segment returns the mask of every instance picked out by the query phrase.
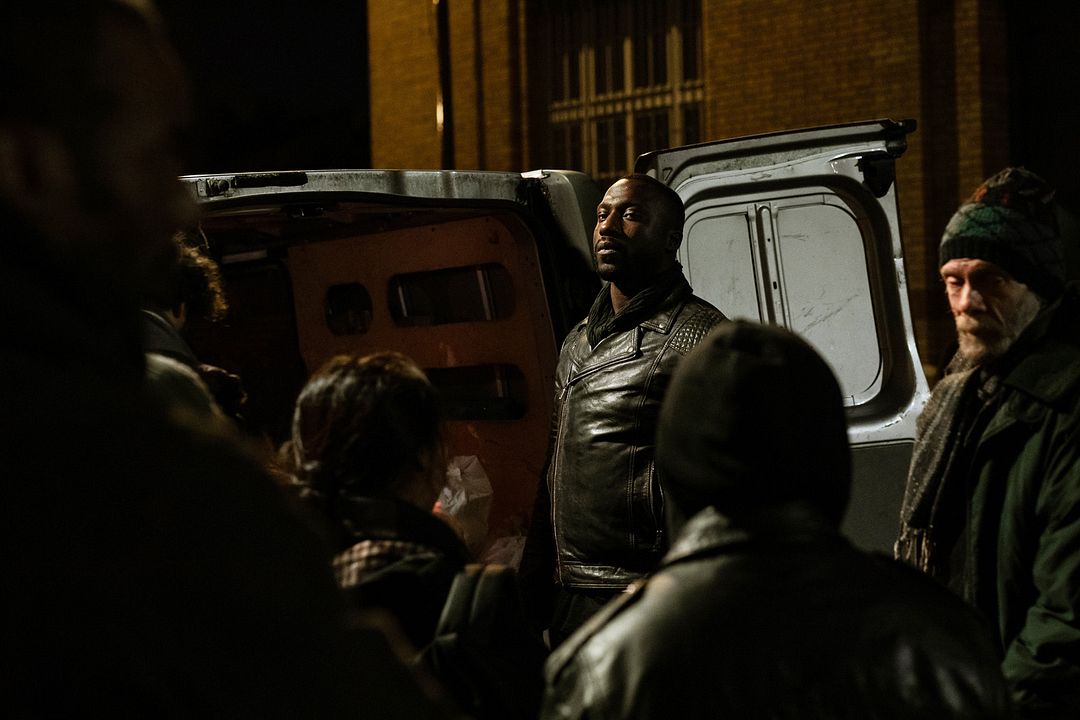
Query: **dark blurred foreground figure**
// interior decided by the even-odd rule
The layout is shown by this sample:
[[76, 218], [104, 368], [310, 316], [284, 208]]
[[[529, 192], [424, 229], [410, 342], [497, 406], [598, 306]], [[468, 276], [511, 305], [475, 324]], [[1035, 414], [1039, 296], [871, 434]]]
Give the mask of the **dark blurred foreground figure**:
[[0, 315], [5, 339], [0, 364], [4, 387], [0, 409], [4, 598], [2, 704], [10, 717], [438, 717], [440, 713], [392, 650], [383, 632], [354, 623], [325, 563], [326, 554], [258, 464], [228, 435], [179, 423], [146, 393], [137, 300], [161, 282], [169, 266], [172, 232], [195, 221], [192, 203], [177, 181], [176, 136], [185, 115], [182, 74], [147, 3], [94, 0], [37, 0], [0, 4]]
[[840, 390], [825, 362], [801, 339], [779, 328], [735, 321], [714, 331], [680, 364], [661, 410], [657, 446], [674, 541], [659, 570], [602, 610], [549, 658], [543, 718], [703, 718], [710, 717], [841, 718], [1009, 718], [1008, 698], [988, 632], [968, 607], [935, 583], [891, 559], [858, 551], [837, 533], [849, 496], [850, 462]]
[[985, 614], [1004, 657], [1003, 668], [1021, 718], [1080, 718], [1080, 301], [1075, 287], [1066, 288], [1064, 254], [1052, 188], [1040, 177], [1022, 168], [1005, 168], [982, 183], [950, 220], [940, 244], [940, 270], [955, 323], [959, 350], [921, 415], [901, 516], [897, 555], [945, 584]]
[[463, 573], [470, 557], [465, 545], [448, 524], [433, 514], [434, 504], [446, 482], [446, 454], [441, 406], [436, 390], [415, 362], [400, 353], [385, 352], [368, 356], [335, 356], [314, 374], [298, 396], [293, 421], [290, 460], [304, 497], [325, 520], [335, 552], [333, 567], [338, 580], [359, 608], [384, 610], [394, 616], [418, 651], [421, 664], [447, 687], [465, 709], [482, 718], [535, 718], [542, 688], [543, 642], [524, 622], [516, 582], [508, 568]]

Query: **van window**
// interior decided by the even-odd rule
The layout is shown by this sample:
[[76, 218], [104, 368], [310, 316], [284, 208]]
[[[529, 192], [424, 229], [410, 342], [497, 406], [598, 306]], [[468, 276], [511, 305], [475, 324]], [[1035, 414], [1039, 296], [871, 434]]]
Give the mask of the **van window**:
[[327, 325], [333, 334], [339, 336], [365, 334], [370, 326], [372, 318], [372, 300], [367, 290], [361, 283], [344, 283], [330, 286], [327, 290], [325, 305], [325, 318]]
[[688, 214], [686, 238], [679, 255], [695, 292], [715, 305], [729, 317], [779, 324], [803, 336], [826, 358], [839, 379], [848, 405], [858, 405], [875, 397], [882, 383], [882, 358], [868, 278], [869, 273], [863, 234], [863, 224], [837, 196], [821, 194], [750, 204], [700, 204]]
[[513, 314], [515, 299], [510, 275], [501, 264], [487, 264], [396, 275], [390, 279], [388, 304], [395, 324], [402, 327], [436, 325], [452, 323], [501, 320]]
[[527, 390], [523, 373], [516, 366], [505, 364], [486, 364], [480, 365], [445, 368], [426, 368], [425, 372], [431, 382], [439, 391], [444, 411], [448, 420], [515, 420], [523, 417], [527, 408]]

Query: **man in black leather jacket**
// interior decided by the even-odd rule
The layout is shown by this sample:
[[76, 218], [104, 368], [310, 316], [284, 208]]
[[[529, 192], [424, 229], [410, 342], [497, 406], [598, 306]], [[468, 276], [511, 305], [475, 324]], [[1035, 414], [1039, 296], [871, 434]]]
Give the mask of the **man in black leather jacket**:
[[855, 550], [837, 531], [850, 494], [850, 462], [840, 388], [827, 366], [808, 344], [783, 329], [736, 321], [715, 331], [679, 366], [661, 412], [656, 446], [675, 540], [657, 572], [601, 611], [549, 657], [544, 718], [753, 717], [790, 718], [1009, 718], [1008, 695], [988, 630], [970, 609], [938, 585], [892, 559]]
[[541, 485], [523, 560], [522, 575], [526, 598], [535, 608], [539, 626], [548, 628], [551, 646], [557, 645], [603, 604], [653, 568], [666, 549], [663, 522], [663, 503], [652, 453], [659, 405], [677, 363], [724, 316], [707, 302], [693, 295], [676, 258], [684, 221], [683, 203], [674, 191], [648, 175], [631, 175], [614, 182], [599, 205], [593, 241], [597, 270], [605, 284], [587, 316], [565, 338], [556, 373], [556, 399], [546, 479]]

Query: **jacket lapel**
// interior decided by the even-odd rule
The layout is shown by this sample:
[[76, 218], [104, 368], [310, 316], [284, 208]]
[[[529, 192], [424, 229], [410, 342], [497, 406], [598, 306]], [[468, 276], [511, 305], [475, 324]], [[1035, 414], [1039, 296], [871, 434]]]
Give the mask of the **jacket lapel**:
[[584, 351], [582, 361], [575, 364], [567, 380], [567, 384], [575, 383], [583, 378], [605, 369], [631, 361], [640, 355], [643, 332], [642, 327], [638, 326], [629, 331], [616, 333], [605, 338], [594, 348], [589, 351], [587, 335], [583, 332], [578, 341]]

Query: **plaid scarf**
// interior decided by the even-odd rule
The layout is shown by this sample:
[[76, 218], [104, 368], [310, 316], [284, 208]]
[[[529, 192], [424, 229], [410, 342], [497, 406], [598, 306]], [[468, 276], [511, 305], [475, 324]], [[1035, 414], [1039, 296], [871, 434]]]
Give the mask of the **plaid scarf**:
[[334, 557], [332, 561], [333, 570], [340, 587], [347, 589], [357, 586], [366, 575], [408, 558], [422, 556], [434, 559], [439, 553], [432, 548], [418, 543], [396, 540], [377, 539], [360, 541]]

